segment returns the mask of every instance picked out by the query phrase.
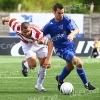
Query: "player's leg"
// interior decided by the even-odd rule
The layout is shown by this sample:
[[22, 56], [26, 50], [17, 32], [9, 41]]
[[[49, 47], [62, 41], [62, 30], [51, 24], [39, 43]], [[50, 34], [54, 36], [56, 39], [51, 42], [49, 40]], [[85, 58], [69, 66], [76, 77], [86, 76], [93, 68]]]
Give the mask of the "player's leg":
[[74, 68], [73, 64], [69, 62], [66, 62], [66, 66], [64, 67], [62, 72], [59, 77], [60, 77], [61, 81], [63, 81], [70, 73]]
[[36, 66], [36, 54], [32, 51], [30, 50], [26, 52], [26, 59], [22, 61], [22, 73], [26, 78], [28, 75], [28, 69], [34, 69]]
[[85, 87], [86, 88], [90, 90], [94, 90], [95, 89], [95, 85], [94, 87], [91, 83], [90, 85], [90, 81], [89, 83], [88, 80], [86, 76], [85, 72], [83, 68], [83, 65], [81, 61], [78, 57], [74, 56], [72, 59], [73, 65], [74, 63], [77, 67], [76, 68], [77, 72], [83, 83]]
[[99, 49], [98, 48], [94, 48], [96, 49], [94, 54], [94, 58], [98, 57], [99, 55]]
[[60, 86], [62, 85], [63, 81], [70, 73], [74, 68], [74, 67], [71, 61], [73, 57], [75, 54], [74, 53], [69, 51], [70, 50], [62, 50], [65, 52], [62, 53], [61, 51], [61, 55], [64, 55], [60, 57], [63, 58], [66, 62], [66, 67], [65, 65], [61, 73], [61, 74], [56, 76], [56, 80], [58, 81], [58, 88], [60, 91]]
[[25, 44], [24, 42], [21, 42], [22, 48], [23, 51], [26, 58], [26, 59], [22, 61], [22, 73], [26, 78], [28, 75], [28, 69], [30, 68], [31, 69], [35, 67], [36, 67], [36, 53], [34, 52], [30, 49], [32, 45]]
[[39, 69], [38, 70], [38, 74], [37, 85], [36, 83], [35, 88], [41, 91], [45, 92], [46, 91], [44, 87], [42, 85], [46, 75], [46, 69], [48, 69], [44, 67], [46, 66], [43, 66], [45, 60], [47, 56], [47, 47], [43, 47], [45, 46], [41, 47], [41, 48], [42, 49], [38, 50], [37, 55], [40, 65]]
[[62, 84], [64, 81], [64, 80], [70, 73], [74, 68], [73, 64], [69, 62], [66, 62], [66, 65], [63, 69], [61, 73], [61, 74], [56, 76], [56, 80], [58, 81], [58, 88], [60, 91], [60, 88]]
[[43, 67], [43, 64], [45, 60], [45, 58], [38, 58], [40, 63], [40, 68], [39, 66], [38, 73], [37, 84], [35, 85], [35, 89], [37, 89], [44, 92], [47, 90], [43, 87], [43, 82], [45, 78], [46, 74], [46, 69], [47, 68]]
[[91, 59], [92, 57], [95, 58], [99, 55], [97, 48], [93, 48], [91, 55]]

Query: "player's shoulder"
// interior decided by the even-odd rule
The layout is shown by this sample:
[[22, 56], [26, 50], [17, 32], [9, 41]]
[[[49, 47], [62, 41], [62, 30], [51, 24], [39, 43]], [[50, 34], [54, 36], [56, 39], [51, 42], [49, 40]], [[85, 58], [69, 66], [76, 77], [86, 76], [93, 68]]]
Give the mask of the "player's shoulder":
[[54, 23], [54, 18], [53, 18], [46, 24], [51, 25]]
[[47, 28], [48, 26], [48, 28], [52, 26], [54, 23], [53, 19], [51, 19], [50, 21], [49, 19], [49, 23], [48, 21], [43, 28], [46, 27]]
[[67, 22], [71, 21], [71, 16], [65, 14], [63, 17], [65, 21], [69, 21]]
[[10, 17], [9, 22], [11, 25], [14, 21], [15, 24], [16, 22], [19, 23], [19, 22], [16, 18]]

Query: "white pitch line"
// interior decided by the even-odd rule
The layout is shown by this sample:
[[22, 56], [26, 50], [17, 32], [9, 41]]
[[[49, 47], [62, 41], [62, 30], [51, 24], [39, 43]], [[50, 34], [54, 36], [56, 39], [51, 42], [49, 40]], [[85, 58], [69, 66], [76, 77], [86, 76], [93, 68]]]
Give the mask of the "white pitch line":
[[1, 64], [4, 63], [21, 63], [21, 61], [15, 61], [13, 62], [10, 61], [6, 62], [0, 62]]
[[23, 77], [0, 77], [2, 79], [3, 78], [14, 79], [27, 79], [34, 78], [38, 78], [36, 77], [27, 77], [29, 78]]

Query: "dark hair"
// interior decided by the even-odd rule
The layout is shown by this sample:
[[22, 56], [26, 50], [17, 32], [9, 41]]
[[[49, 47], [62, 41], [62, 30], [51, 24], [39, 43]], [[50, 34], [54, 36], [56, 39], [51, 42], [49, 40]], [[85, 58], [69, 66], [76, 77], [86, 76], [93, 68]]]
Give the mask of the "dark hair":
[[21, 30], [26, 29], [29, 27], [29, 22], [25, 22], [21, 23]]
[[65, 7], [61, 4], [59, 3], [56, 3], [53, 7], [53, 11], [57, 11], [57, 7], [59, 9], [63, 9]]

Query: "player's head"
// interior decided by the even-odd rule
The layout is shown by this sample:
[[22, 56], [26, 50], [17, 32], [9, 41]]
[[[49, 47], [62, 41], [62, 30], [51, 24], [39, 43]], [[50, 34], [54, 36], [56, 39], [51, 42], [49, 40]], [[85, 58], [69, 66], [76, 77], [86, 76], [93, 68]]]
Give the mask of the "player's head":
[[25, 22], [21, 23], [21, 31], [26, 38], [27, 36], [27, 38], [31, 36], [31, 30], [30, 26], [28, 22]]
[[98, 42], [98, 38], [94, 38], [94, 41], [97, 42]]
[[62, 20], [63, 18], [64, 10], [64, 6], [62, 4], [58, 3], [56, 3], [53, 7], [53, 12], [55, 16], [55, 21], [59, 21], [58, 22]]

